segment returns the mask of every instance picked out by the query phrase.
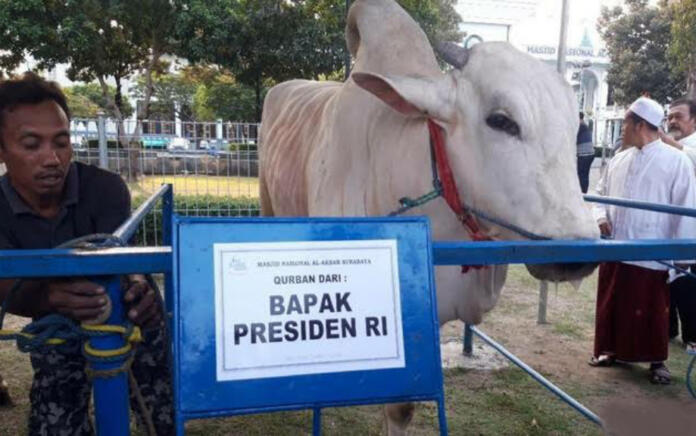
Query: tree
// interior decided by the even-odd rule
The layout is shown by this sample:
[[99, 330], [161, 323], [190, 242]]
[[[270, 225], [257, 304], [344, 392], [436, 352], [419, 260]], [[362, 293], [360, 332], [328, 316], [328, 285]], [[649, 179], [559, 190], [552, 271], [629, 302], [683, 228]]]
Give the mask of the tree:
[[672, 5], [672, 12], [674, 19], [671, 26], [671, 46], [669, 52], [669, 58], [671, 62], [674, 73], [678, 76], [686, 76], [687, 80], [687, 92], [691, 98], [696, 98], [696, 0], [682, 0]]
[[[147, 98], [152, 99], [146, 112], [148, 119], [159, 119], [170, 120], [176, 118], [186, 121], [193, 121], [195, 117], [193, 108], [194, 98], [199, 84], [183, 72], [172, 74], [156, 72], [150, 76], [149, 87], [147, 75], [138, 76], [133, 91], [133, 96], [144, 102]], [[146, 96], [150, 88], [150, 97]]]
[[63, 91], [66, 97], [68, 106], [70, 108], [71, 116], [74, 118], [96, 118], [101, 110], [99, 106], [86, 97], [82, 95], [75, 93], [71, 87], [63, 88]]
[[194, 111], [198, 120], [214, 120], [218, 119], [242, 121], [251, 120], [256, 116], [256, 101], [254, 89], [237, 82], [235, 78], [229, 73], [222, 73], [213, 80], [200, 85], [197, 90], [194, 101]]
[[[68, 76], [71, 80], [87, 82], [97, 81], [110, 110], [119, 120], [123, 120], [124, 110], [123, 81], [142, 68], [148, 72], [170, 46], [172, 32], [166, 25], [172, 25], [175, 14], [173, 3], [168, 0], [123, 0], [117, 1], [83, 0], [64, 1], [54, 0], [0, 1], [0, 34], [7, 43], [3, 42], [4, 51], [0, 55], [0, 68], [11, 71], [29, 55], [35, 60], [39, 69], [49, 69], [60, 63], [69, 64]], [[111, 89], [108, 84], [110, 78], [116, 85]]]
[[[100, 111], [104, 112], [107, 117], [115, 118], [117, 117], [109, 103], [103, 94], [101, 85], [94, 83], [89, 83], [82, 85], [76, 85], [64, 89], [64, 92], [72, 98], [71, 103], [75, 102], [79, 104], [87, 104], [86, 108], [91, 114], [96, 107], [96, 112], [88, 117], [96, 117], [96, 113]], [[134, 110], [130, 100], [124, 95], [121, 102], [121, 114], [125, 117], [131, 116]], [[115, 90], [113, 86], [107, 86], [107, 93], [111, 95], [115, 94]], [[73, 115], [77, 116], [74, 108], [69, 106]]]
[[684, 86], [682, 81], [672, 75], [666, 53], [670, 44], [671, 10], [662, 2], [659, 7], [650, 6], [647, 0], [625, 0], [626, 10], [618, 6], [612, 9], [603, 8], [598, 23], [598, 31], [606, 43], [609, 56], [611, 60], [607, 80], [609, 86], [614, 88], [616, 102], [620, 104], [628, 104], [645, 92], [657, 101], [666, 102], [683, 93]]
[[457, 0], [398, 0], [399, 4], [419, 23], [431, 42], [442, 41], [446, 41], [459, 42], [464, 34], [459, 29], [459, 25], [462, 20], [454, 7]]
[[[323, 76], [331, 75], [342, 68], [346, 50], [344, 38], [345, 16], [345, 0], [192, 0], [187, 2], [186, 13], [181, 16], [177, 29], [179, 33], [178, 39], [182, 41], [178, 54], [194, 62], [212, 63], [227, 69], [232, 73], [238, 83], [253, 88], [256, 100], [256, 119], [260, 121], [262, 96], [267, 85], [294, 78], [318, 79]], [[428, 35], [433, 38], [457, 39], [459, 18], [453, 8], [454, 0], [403, 0], [404, 5], [422, 25]]]

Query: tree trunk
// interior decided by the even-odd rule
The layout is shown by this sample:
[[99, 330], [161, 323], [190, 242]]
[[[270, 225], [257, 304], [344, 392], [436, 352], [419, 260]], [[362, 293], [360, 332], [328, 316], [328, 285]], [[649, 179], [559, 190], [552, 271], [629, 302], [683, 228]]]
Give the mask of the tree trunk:
[[256, 122], [259, 123], [261, 122], [262, 111], [261, 92], [261, 77], [257, 76], [255, 83], [256, 105]]
[[[126, 148], [126, 152], [128, 159], [128, 163], [127, 168], [116, 168], [117, 172], [126, 178], [127, 181], [133, 181], [137, 180], [138, 169], [139, 151], [137, 147], [133, 147], [133, 149], [128, 149], [125, 139], [124, 118], [121, 110], [122, 104], [122, 98], [120, 77], [115, 75], [116, 87], [116, 94], [112, 97], [109, 93], [107, 85], [104, 76], [99, 76], [98, 79], [102, 90], [102, 94], [107, 102], [107, 106], [111, 108], [116, 119], [117, 129], [117, 142], [120, 148]], [[121, 153], [118, 148], [115, 153]]]
[[153, 79], [152, 77], [154, 69], [160, 57], [159, 49], [153, 46], [153, 53], [147, 65], [145, 72], [146, 84], [144, 100], [139, 108], [137, 116], [138, 120], [145, 120], [149, 119], [150, 105], [153, 93]]
[[687, 77], [687, 93], [688, 97], [692, 99], [696, 99], [696, 65], [693, 65], [688, 72]]

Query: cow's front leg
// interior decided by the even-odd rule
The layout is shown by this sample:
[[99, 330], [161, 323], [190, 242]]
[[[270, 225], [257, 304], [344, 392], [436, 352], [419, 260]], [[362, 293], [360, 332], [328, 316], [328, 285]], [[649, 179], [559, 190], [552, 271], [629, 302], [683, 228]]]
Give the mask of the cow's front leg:
[[388, 436], [405, 436], [407, 428], [413, 418], [415, 407], [415, 403], [394, 403], [385, 405], [384, 410]]

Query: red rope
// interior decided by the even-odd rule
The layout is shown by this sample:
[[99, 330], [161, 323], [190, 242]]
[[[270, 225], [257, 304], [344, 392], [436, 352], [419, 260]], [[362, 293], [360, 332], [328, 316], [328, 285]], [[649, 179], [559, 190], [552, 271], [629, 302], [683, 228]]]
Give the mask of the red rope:
[[[449, 162], [445, 144], [444, 136], [441, 128], [429, 118], [428, 121], [428, 127], [432, 146], [434, 150], [434, 154], [439, 177], [442, 188], [442, 194], [447, 204], [467, 230], [472, 241], [482, 241], [491, 240], [491, 238], [482, 232], [474, 216], [463, 208], [454, 177]], [[462, 273], [466, 273], [471, 268], [479, 269], [485, 266], [462, 266]]]

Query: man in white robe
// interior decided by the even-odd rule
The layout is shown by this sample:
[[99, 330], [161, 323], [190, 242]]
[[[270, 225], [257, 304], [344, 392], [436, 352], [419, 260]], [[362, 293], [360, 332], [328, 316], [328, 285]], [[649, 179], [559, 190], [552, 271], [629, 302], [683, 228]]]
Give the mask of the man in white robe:
[[[599, 273], [594, 352], [590, 364], [594, 366], [607, 366], [618, 360], [629, 362], [650, 362], [651, 382], [663, 384], [670, 384], [670, 373], [664, 364], [668, 351], [669, 290], [667, 283], [668, 268], [656, 262], [613, 262], [601, 264]], [[625, 116], [623, 126], [623, 141], [631, 147], [617, 154], [611, 161], [597, 188], [599, 194], [630, 199], [696, 208], [696, 181], [692, 164], [684, 153], [663, 143], [659, 137], [659, 129], [664, 113], [661, 106], [652, 99], [641, 97], [632, 104]], [[682, 216], [606, 205], [596, 205], [593, 210], [603, 236], [618, 239], [655, 239], [696, 238], [696, 221]]]
[[[690, 276], [670, 270], [670, 305], [669, 338], [676, 338], [679, 334], [679, 325], [678, 318], [681, 322], [681, 331], [682, 341], [690, 352], [696, 353], [696, 279]], [[664, 142], [681, 150], [688, 156], [696, 168], [696, 101], [689, 99], [678, 99], [671, 103], [668, 114], [668, 135], [663, 133], [660, 137]], [[692, 272], [696, 272], [696, 267], [692, 267]]]

